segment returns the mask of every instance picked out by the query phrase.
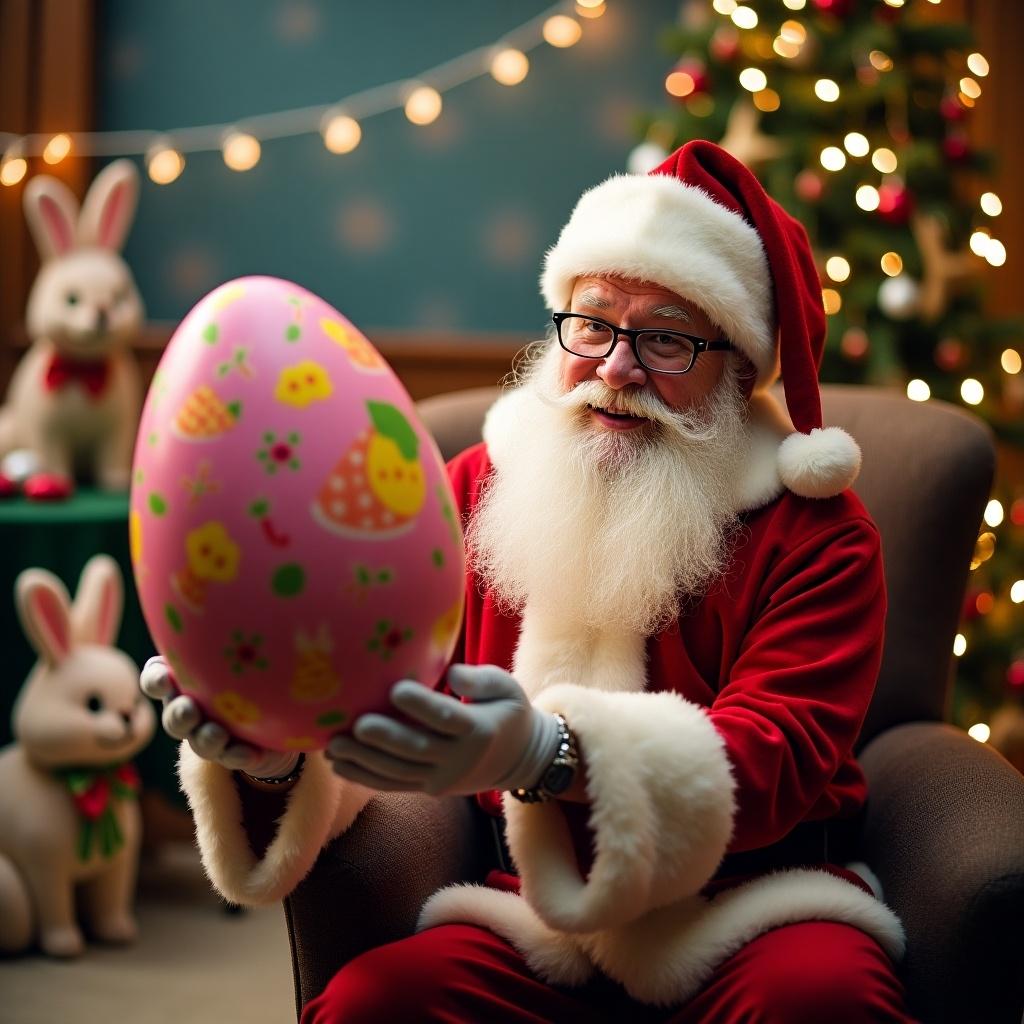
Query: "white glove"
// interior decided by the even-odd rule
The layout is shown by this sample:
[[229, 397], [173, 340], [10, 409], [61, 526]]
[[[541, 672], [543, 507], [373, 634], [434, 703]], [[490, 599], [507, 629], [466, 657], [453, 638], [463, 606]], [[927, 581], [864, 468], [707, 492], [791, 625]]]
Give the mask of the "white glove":
[[216, 762], [230, 770], [239, 770], [257, 778], [284, 778], [294, 770], [299, 755], [291, 752], [280, 752], [238, 742], [219, 724], [205, 719], [198, 705], [189, 696], [179, 695], [173, 675], [162, 656], [155, 656], [147, 661], [140, 675], [140, 687], [143, 693], [164, 703], [161, 721], [164, 729], [172, 738], [186, 741], [199, 757]]
[[554, 715], [535, 709], [513, 676], [498, 667], [460, 665], [451, 667], [447, 679], [452, 691], [473, 701], [469, 704], [408, 679], [395, 684], [391, 691], [391, 704], [413, 722], [381, 714], [368, 713], [357, 718], [350, 735], [333, 737], [325, 752], [336, 773], [358, 784], [384, 791], [420, 791], [433, 795], [469, 795], [491, 789], [503, 790], [534, 787], [557, 753], [560, 732]]

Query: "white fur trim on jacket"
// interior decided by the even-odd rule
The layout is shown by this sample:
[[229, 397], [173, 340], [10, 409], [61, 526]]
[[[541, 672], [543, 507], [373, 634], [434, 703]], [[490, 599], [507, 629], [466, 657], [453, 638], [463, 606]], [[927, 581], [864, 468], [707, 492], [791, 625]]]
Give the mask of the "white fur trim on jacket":
[[369, 790], [339, 778], [320, 753], [307, 755], [301, 777], [287, 796], [287, 807], [278, 824], [278, 831], [261, 860], [251, 850], [242, 816], [241, 801], [231, 771], [197, 756], [186, 743], [181, 743], [178, 766], [180, 782], [194, 817], [203, 866], [216, 889], [229, 901], [243, 905], [269, 904], [283, 899], [310, 871], [323, 845], [349, 827], [373, 793]]
[[714, 874], [731, 838], [734, 809], [733, 780], [723, 741], [704, 710], [673, 693], [604, 693], [570, 683], [547, 688], [534, 701], [539, 708], [564, 715], [577, 737], [587, 765], [594, 858], [589, 874], [584, 876], [577, 865], [566, 819], [558, 801], [527, 806], [506, 796], [505, 807], [509, 848], [520, 874], [523, 895], [546, 924], [561, 931], [586, 932], [622, 925], [657, 907], [699, 892]]
[[762, 876], [710, 899], [692, 895], [647, 913], [626, 925], [583, 934], [550, 929], [524, 897], [479, 886], [457, 885], [440, 890], [430, 898], [420, 915], [418, 930], [458, 921], [486, 928], [501, 936], [522, 954], [531, 969], [549, 983], [576, 987], [588, 981], [594, 967], [621, 984], [634, 999], [647, 1004], [668, 1006], [686, 1002], [705, 984], [716, 969], [744, 946], [773, 928], [809, 921], [828, 921], [851, 925], [875, 939], [894, 962], [900, 960], [905, 950], [905, 935], [899, 920], [886, 905], [848, 881], [824, 871], [799, 869]]
[[651, 282], [670, 289], [701, 307], [730, 341], [746, 354], [757, 369], [759, 385], [767, 382], [775, 375], [776, 357], [772, 281], [762, 242], [754, 227], [705, 191], [667, 175], [615, 175], [583, 194], [554, 246], [547, 252], [540, 287], [548, 306], [555, 311], [568, 309], [574, 282], [579, 276], [609, 274]]

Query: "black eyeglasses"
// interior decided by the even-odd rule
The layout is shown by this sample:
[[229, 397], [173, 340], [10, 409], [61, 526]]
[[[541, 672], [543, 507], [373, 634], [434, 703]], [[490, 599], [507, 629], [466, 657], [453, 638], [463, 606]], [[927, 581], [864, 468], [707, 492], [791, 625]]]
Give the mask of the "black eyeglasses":
[[594, 359], [605, 359], [611, 354], [620, 336], [627, 337], [638, 362], [649, 371], [668, 374], [684, 374], [692, 369], [700, 353], [711, 350], [727, 350], [733, 348], [728, 341], [706, 339], [673, 330], [624, 328], [591, 316], [567, 312], [559, 312], [552, 315], [560, 345], [566, 351], [577, 356]]

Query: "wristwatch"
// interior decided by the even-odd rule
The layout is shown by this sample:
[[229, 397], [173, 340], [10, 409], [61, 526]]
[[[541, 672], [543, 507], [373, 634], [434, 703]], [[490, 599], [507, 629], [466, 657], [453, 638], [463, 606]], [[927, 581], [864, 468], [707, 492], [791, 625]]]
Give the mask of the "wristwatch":
[[553, 759], [541, 775], [539, 781], [531, 788], [519, 788], [510, 790], [511, 795], [516, 799], [526, 804], [544, 802], [561, 795], [570, 788], [575, 778], [579, 765], [579, 756], [576, 738], [562, 715], [554, 713], [559, 733], [557, 750]]

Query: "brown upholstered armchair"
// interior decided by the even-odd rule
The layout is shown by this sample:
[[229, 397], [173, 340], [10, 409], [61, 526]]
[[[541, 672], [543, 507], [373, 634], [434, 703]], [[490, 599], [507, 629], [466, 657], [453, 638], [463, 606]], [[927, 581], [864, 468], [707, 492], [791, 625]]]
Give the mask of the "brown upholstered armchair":
[[[1024, 916], [1024, 780], [999, 755], [943, 722], [950, 688], [952, 644], [965, 588], [968, 565], [993, 474], [994, 454], [990, 434], [976, 419], [944, 403], [915, 404], [892, 392], [829, 385], [822, 390], [826, 423], [844, 426], [862, 445], [865, 466], [856, 488], [882, 533], [889, 594], [886, 643], [878, 689], [861, 737], [860, 759], [872, 787], [860, 853], [884, 884], [885, 896], [906, 925], [909, 949], [902, 971], [914, 1012], [925, 1022], [1019, 1022], [1024, 1001], [1024, 977], [1019, 952]], [[450, 880], [479, 880], [494, 839], [469, 800], [383, 795], [373, 799], [350, 830], [324, 850], [311, 873], [285, 902], [298, 1007], [319, 992], [340, 966], [364, 950], [410, 933], [426, 896]], [[428, 398], [418, 408], [446, 458], [479, 439], [482, 416], [497, 394], [492, 388]]]

